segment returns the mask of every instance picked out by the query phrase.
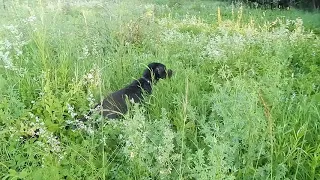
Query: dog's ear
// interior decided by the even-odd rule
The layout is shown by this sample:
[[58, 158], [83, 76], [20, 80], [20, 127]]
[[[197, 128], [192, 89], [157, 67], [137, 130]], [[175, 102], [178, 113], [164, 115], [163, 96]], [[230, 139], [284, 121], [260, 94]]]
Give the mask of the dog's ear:
[[149, 66], [146, 66], [150, 69], [155, 69], [158, 65], [159, 67], [159, 63], [153, 62], [147, 65]]
[[144, 77], [151, 80], [152, 77], [157, 75], [154, 75], [159, 72], [156, 72], [160, 70], [156, 70], [159, 64], [159, 63], [154, 62], [149, 64], [148, 63], [147, 70], [146, 68], [143, 74], [143, 78]]
[[155, 72], [153, 73], [160, 74], [161, 72], [160, 67], [156, 67], [155, 70]]
[[157, 80], [166, 78], [167, 74], [166, 71], [166, 67], [162, 64], [159, 65], [154, 68], [156, 69], [153, 69], [153, 75], [156, 77], [153, 77]]
[[159, 77], [161, 77], [163, 73], [164, 75], [165, 71], [165, 70], [163, 66], [157, 66], [154, 71], [155, 71], [154, 74]]

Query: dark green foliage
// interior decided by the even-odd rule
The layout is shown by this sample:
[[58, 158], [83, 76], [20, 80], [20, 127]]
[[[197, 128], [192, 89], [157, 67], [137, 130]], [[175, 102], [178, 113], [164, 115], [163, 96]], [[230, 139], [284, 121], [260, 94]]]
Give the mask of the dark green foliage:
[[[320, 50], [318, 14], [294, 10], [286, 11], [274, 10], [248, 9], [237, 3], [231, 4], [212, 1], [169, 1], [141, 2], [135, 1], [116, 1], [55, 3], [28, 1], [30, 9], [25, 2], [18, 3], [14, 1], [8, 3], [0, 21], [4, 26], [0, 28], [0, 175], [4, 179], [208, 179], [320, 179], [320, 132], [319, 128], [320, 96]], [[160, 81], [143, 105], [131, 105], [129, 113], [120, 121], [103, 120], [97, 112], [92, 118], [95, 123], [78, 124], [80, 128], [75, 130], [65, 129], [66, 125], [78, 123], [76, 119], [87, 112], [102, 97], [128, 84], [135, 78], [140, 77], [145, 65], [154, 61], [162, 62], [174, 71], [173, 78], [167, 81]]]

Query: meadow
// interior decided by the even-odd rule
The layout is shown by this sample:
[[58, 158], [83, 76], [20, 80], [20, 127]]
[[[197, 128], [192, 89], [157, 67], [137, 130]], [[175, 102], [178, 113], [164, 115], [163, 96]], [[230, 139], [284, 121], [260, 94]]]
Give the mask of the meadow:
[[[0, 2], [0, 176], [2, 180], [17, 179], [169, 179], [304, 179], [320, 179], [320, 12], [305, 12], [297, 9], [279, 10], [251, 9], [240, 3], [228, 3], [212, 1], [138, 0], [83, 1], [16, 0]], [[134, 104], [122, 120], [108, 120], [94, 115], [92, 122], [99, 122], [96, 128], [92, 123], [80, 123], [78, 129], [65, 129], [67, 125], [79, 124], [76, 118], [87, 113], [90, 108], [108, 94], [123, 87], [139, 76], [149, 62], [162, 62], [175, 72], [171, 80], [163, 80], [154, 87], [153, 93], [142, 106]]]

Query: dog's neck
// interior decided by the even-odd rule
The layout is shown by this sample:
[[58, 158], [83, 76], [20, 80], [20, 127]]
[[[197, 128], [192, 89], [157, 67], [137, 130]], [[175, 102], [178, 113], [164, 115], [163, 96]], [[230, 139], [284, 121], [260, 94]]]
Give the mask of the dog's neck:
[[147, 83], [151, 85], [151, 81], [148, 79], [144, 77], [141, 78], [144, 79]]

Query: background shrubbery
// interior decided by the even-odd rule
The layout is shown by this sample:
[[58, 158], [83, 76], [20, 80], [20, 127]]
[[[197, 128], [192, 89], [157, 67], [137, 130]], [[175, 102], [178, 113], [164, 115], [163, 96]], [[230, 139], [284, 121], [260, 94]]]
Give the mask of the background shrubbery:
[[[289, 11], [248, 9], [240, 4], [226, 4], [222, 2], [199, 1], [131, 1], [71, 1], [67, 2], [35, 1], [6, 1], [6, 7], [0, 11], [0, 135], [0, 176], [5, 179], [215, 179], [320, 179], [320, 131], [319, 127], [320, 111], [320, 67], [319, 14], [294, 10]], [[97, 130], [89, 124], [83, 124], [78, 130], [66, 130], [65, 125], [76, 123], [76, 118], [84, 114], [105, 95], [122, 87], [141, 75], [145, 65], [153, 61], [162, 62], [175, 71], [174, 78], [157, 83], [153, 95], [147, 98], [145, 107], [134, 106], [122, 121], [107, 121], [96, 115], [95, 120], [100, 122]], [[25, 136], [40, 136], [25, 140]]]

